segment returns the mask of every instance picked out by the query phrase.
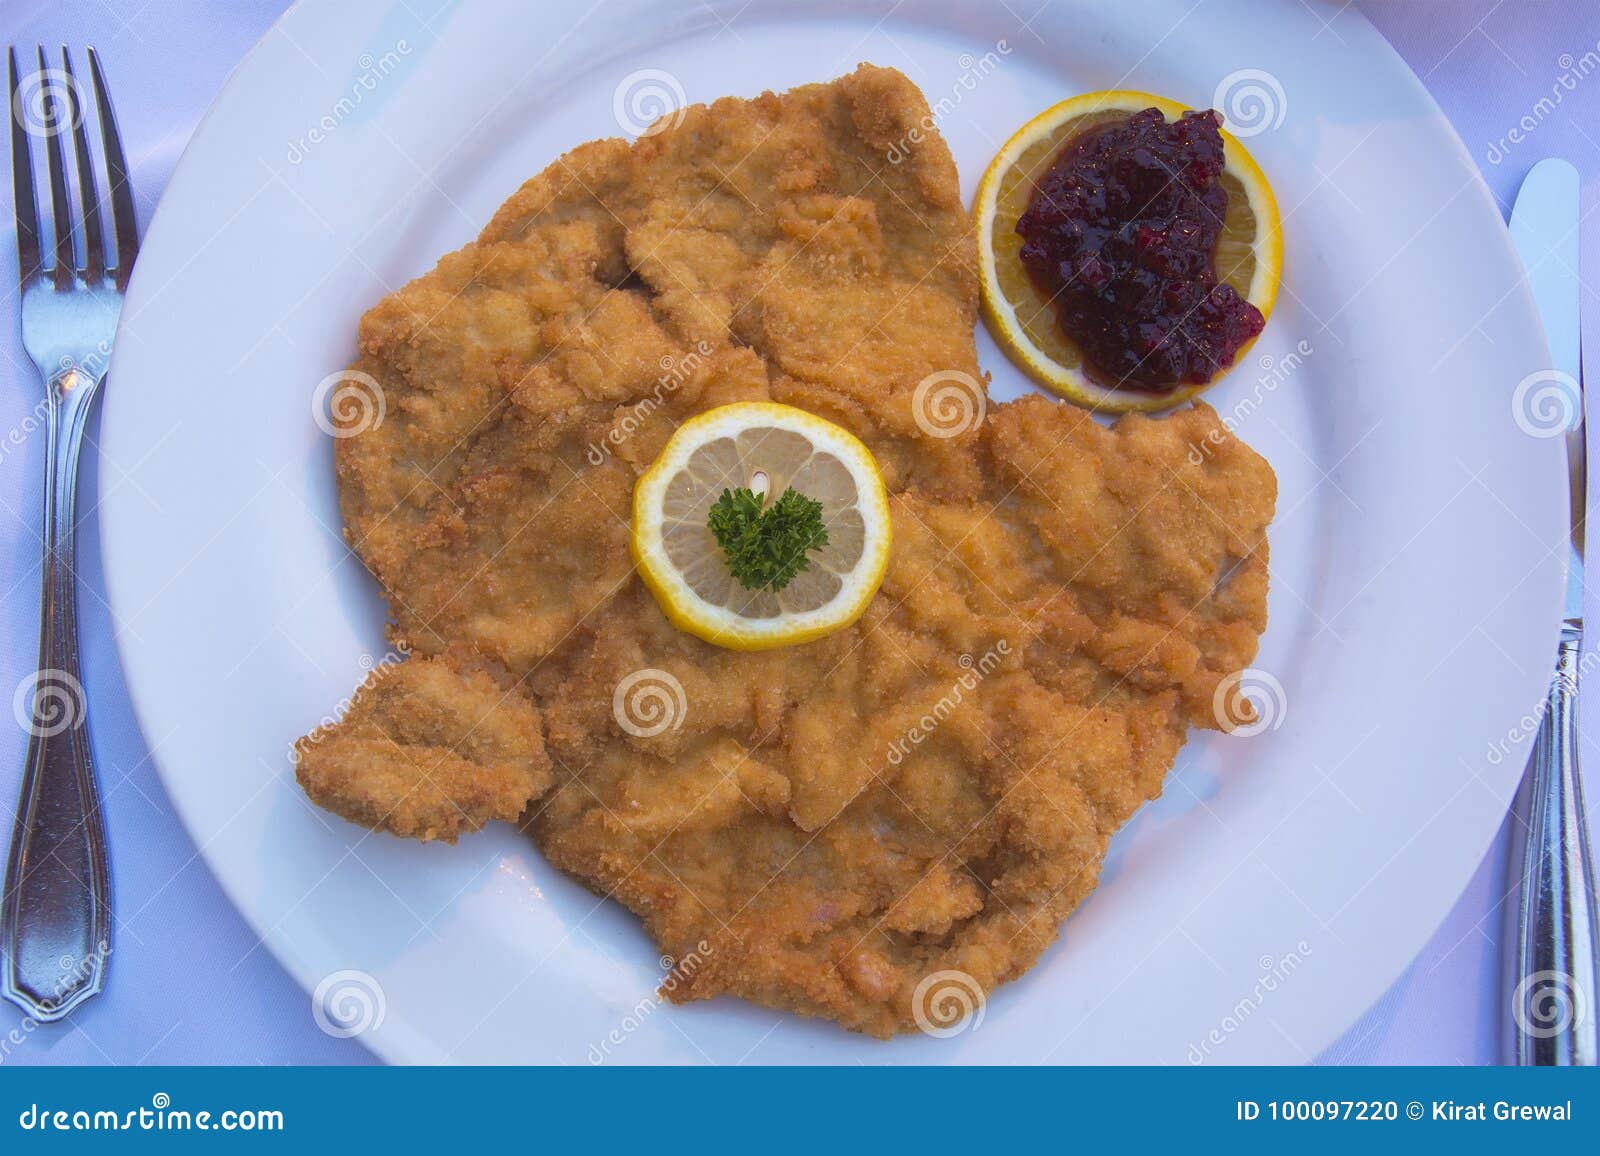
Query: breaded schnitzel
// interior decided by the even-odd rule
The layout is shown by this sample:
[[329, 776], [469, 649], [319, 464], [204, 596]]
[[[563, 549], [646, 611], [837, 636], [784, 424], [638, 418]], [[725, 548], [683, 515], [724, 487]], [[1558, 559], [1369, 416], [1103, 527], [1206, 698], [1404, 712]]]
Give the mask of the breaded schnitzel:
[[[1095, 884], [1109, 838], [1160, 786], [1191, 724], [1212, 727], [1218, 682], [1251, 662], [1266, 618], [1267, 534], [1277, 487], [1272, 471], [1202, 404], [1158, 420], [1131, 416], [1106, 429], [1084, 412], [1037, 396], [998, 406], [985, 399], [972, 336], [978, 306], [973, 243], [952, 159], [915, 87], [896, 71], [865, 66], [833, 83], [690, 108], [634, 143], [606, 139], [576, 148], [518, 190], [478, 239], [365, 315], [356, 368], [381, 382], [388, 408], [382, 425], [336, 443], [346, 534], [385, 588], [413, 677], [376, 676], [343, 723], [300, 744], [300, 780], [315, 800], [359, 823], [440, 839], [518, 810], [550, 861], [637, 912], [664, 952], [702, 961], [669, 995], [677, 1002], [728, 993], [883, 1036], [916, 1026], [918, 984], [938, 971], [962, 971], [985, 991], [1026, 971]], [[891, 495], [894, 546], [885, 582], [859, 623], [806, 646], [752, 653], [721, 650], [672, 627], [631, 569], [627, 547], [631, 488], [681, 421], [716, 404], [771, 397], [848, 427], [876, 453]], [[629, 726], [618, 688], [639, 671], [677, 681], [669, 726]], [[970, 384], [971, 419], [943, 429], [918, 401], [918, 385], [933, 375]]]
[[473, 670], [458, 651], [435, 658], [421, 658], [376, 668], [335, 725], [313, 732], [297, 744], [297, 774], [307, 793], [324, 806], [361, 824], [407, 837], [453, 841], [463, 831], [475, 831], [492, 819], [516, 821], [529, 800], [543, 793], [553, 781], [537, 712], [523, 696], [510, 693], [482, 670]]

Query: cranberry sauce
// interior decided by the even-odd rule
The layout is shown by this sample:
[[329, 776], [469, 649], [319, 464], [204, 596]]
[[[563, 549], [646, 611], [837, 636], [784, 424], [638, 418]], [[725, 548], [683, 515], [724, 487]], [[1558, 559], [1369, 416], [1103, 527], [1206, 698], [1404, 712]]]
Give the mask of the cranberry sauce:
[[1225, 154], [1216, 111], [1190, 112], [1170, 123], [1153, 107], [1086, 131], [1068, 141], [1040, 181], [1015, 230], [1024, 240], [1020, 256], [1037, 288], [1054, 299], [1060, 328], [1084, 352], [1091, 377], [1105, 385], [1160, 391], [1207, 381], [1264, 328], [1263, 314], [1215, 275], [1214, 253], [1229, 201], [1221, 182]]

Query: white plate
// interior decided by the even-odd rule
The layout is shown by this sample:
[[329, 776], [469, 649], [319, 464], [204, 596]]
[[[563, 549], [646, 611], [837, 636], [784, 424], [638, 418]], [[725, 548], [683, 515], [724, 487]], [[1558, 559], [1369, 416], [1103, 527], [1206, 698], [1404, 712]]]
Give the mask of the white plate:
[[[1542, 696], [1558, 609], [1565, 508], [1559, 441], [1526, 436], [1512, 418], [1514, 386], [1548, 361], [1500, 219], [1467, 154], [1415, 79], [1369, 26], [1346, 11], [1332, 31], [1298, 4], [1054, 4], [1022, 22], [1002, 5], [833, 3], [822, 13], [785, 0], [671, 5], [652, 0], [577, 5], [328, 3], [294, 8], [236, 72], [183, 158], [147, 237], [120, 331], [103, 427], [109, 480], [103, 520], [106, 566], [133, 703], [182, 818], [235, 903], [306, 988], [351, 968], [376, 977], [386, 1015], [363, 1039], [390, 1060], [431, 1061], [1295, 1061], [1319, 1052], [1399, 975], [1462, 890], [1502, 817], [1522, 760], [1492, 748]], [[371, 836], [308, 806], [294, 784], [287, 751], [385, 654], [375, 584], [341, 547], [328, 441], [312, 421], [312, 390], [349, 359], [357, 316], [381, 296], [473, 236], [520, 181], [578, 142], [619, 132], [614, 98], [646, 78], [699, 100], [832, 78], [863, 59], [901, 68], [925, 89], [955, 152], [968, 197], [997, 143], [1039, 109], [1081, 90], [1133, 86], [1204, 107], [1253, 82], [1267, 104], [1227, 108], [1275, 185], [1286, 216], [1286, 292], [1251, 359], [1210, 398], [1277, 468], [1282, 494], [1272, 537], [1271, 622], [1257, 666], [1282, 682], [1278, 728], [1250, 738], [1195, 734], [1161, 798], [1118, 835], [1103, 884], [1032, 973], [994, 995], [980, 1026], [952, 1039], [870, 1040], [733, 1001], [654, 1009], [658, 957], [631, 916], [555, 872], [506, 826], [448, 848]], [[1003, 398], [1027, 387], [982, 334], [979, 351]]]

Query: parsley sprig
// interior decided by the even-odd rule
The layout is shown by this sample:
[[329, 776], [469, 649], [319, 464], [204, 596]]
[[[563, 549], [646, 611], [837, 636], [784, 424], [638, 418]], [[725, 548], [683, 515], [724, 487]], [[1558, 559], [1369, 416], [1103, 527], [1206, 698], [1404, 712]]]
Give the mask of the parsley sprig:
[[724, 490], [710, 511], [707, 524], [722, 549], [731, 573], [746, 589], [781, 591], [799, 574], [810, 567], [809, 553], [825, 546], [829, 535], [824, 525], [822, 503], [788, 487], [776, 501], [764, 508], [762, 497], [748, 487]]

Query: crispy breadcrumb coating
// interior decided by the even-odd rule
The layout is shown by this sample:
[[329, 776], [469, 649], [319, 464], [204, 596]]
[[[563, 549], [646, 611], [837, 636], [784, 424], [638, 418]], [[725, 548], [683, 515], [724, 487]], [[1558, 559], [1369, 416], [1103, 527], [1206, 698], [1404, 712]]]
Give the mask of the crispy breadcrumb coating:
[[482, 671], [465, 671], [449, 658], [420, 658], [375, 668], [338, 724], [303, 737], [295, 746], [297, 780], [316, 802], [353, 822], [407, 837], [454, 842], [461, 831], [477, 831], [489, 820], [516, 820], [530, 801], [542, 795], [553, 781], [536, 712], [523, 696], [508, 692]]
[[[475, 242], [373, 308], [362, 321], [356, 367], [382, 384], [388, 411], [381, 425], [336, 443], [347, 536], [387, 591], [399, 639], [419, 655], [365, 693], [344, 723], [301, 752], [301, 779], [312, 798], [363, 824], [446, 839], [537, 799], [523, 819], [552, 863], [634, 910], [668, 955], [697, 954], [700, 966], [668, 993], [676, 1001], [730, 994], [884, 1036], [916, 1026], [918, 982], [940, 970], [962, 970], [987, 992], [1029, 968], [1095, 884], [1110, 836], [1159, 790], [1190, 725], [1213, 726], [1218, 681], [1251, 662], [1266, 618], [1267, 539], [1277, 486], [1272, 471], [1203, 404], [1158, 420], [1129, 416], [1108, 429], [1083, 412], [1037, 396], [1001, 405], [987, 400], [975, 354], [976, 254], [952, 159], [917, 88], [896, 71], [866, 66], [833, 83], [692, 108], [651, 136], [584, 144], [521, 187]], [[895, 543], [884, 585], [858, 624], [809, 645], [753, 654], [722, 650], [672, 628], [632, 570], [627, 549], [631, 487], [681, 421], [716, 404], [771, 397], [844, 424], [875, 451], [890, 490]], [[630, 726], [617, 688], [638, 671], [664, 672], [683, 689], [668, 726]], [[967, 409], [932, 413], [917, 387], [931, 376], [966, 392]], [[433, 657], [465, 653], [504, 675], [460, 675]]]

